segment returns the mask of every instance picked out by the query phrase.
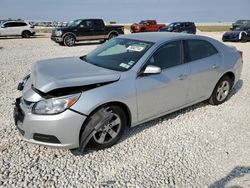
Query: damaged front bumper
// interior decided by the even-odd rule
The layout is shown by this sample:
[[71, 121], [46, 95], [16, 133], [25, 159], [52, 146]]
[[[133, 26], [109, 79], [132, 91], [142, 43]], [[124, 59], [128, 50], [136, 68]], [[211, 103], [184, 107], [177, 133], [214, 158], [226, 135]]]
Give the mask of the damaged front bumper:
[[17, 128], [21, 134], [24, 140], [33, 143], [41, 145], [70, 149], [79, 148], [79, 135], [83, 124], [87, 117], [83, 114], [69, 108], [63, 112], [58, 114], [48, 115], [41, 115], [32, 113], [32, 108], [37, 102], [44, 98], [33, 90], [30, 77], [26, 76], [18, 85], [18, 90], [23, 91], [23, 96], [16, 99], [14, 109], [14, 118], [15, 124]]
[[33, 143], [41, 145], [70, 149], [77, 148], [79, 147], [79, 134], [84, 121], [87, 117], [83, 115], [73, 111], [69, 109], [59, 114], [53, 115], [40, 115], [32, 114], [31, 110], [26, 105], [23, 98], [18, 98], [15, 103], [14, 111], [14, 115], [15, 125], [22, 135], [24, 140]]

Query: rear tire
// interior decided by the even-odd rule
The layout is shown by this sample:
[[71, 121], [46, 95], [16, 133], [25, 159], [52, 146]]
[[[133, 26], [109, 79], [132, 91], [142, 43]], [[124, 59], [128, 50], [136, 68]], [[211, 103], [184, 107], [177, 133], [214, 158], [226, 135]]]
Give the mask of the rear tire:
[[242, 33], [241, 42], [247, 42], [247, 35], [244, 33]]
[[31, 34], [30, 31], [23, 31], [22, 34], [22, 38], [30, 38]]
[[215, 87], [211, 96], [208, 101], [209, 103], [213, 105], [217, 105], [221, 104], [226, 101], [232, 87], [233, 83], [233, 82], [229, 77], [225, 75], [219, 80]]
[[[118, 141], [121, 137], [124, 131], [127, 124], [127, 121], [126, 116], [124, 112], [121, 108], [117, 106], [112, 105], [105, 107], [109, 113], [110, 111], [112, 115], [112, 118], [108, 123], [104, 125], [94, 134], [89, 143], [89, 146], [94, 149], [98, 150], [107, 148], [112, 146], [118, 142]], [[101, 108], [90, 117], [92, 118], [88, 122], [84, 130], [88, 130], [90, 126], [91, 127], [96, 126], [96, 125], [104, 120], [103, 117], [104, 117], [103, 113], [104, 113], [102, 110], [103, 108]], [[82, 140], [79, 141], [82, 142]]]
[[67, 35], [64, 37], [63, 44], [66, 46], [71, 47], [75, 45], [75, 41], [76, 41], [74, 36], [72, 35]]

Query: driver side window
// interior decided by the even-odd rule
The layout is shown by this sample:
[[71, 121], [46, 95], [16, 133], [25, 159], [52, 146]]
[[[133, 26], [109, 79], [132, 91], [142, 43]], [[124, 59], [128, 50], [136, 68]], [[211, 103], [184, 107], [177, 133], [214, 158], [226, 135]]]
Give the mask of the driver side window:
[[162, 70], [167, 68], [179, 65], [183, 63], [182, 42], [180, 41], [176, 41], [172, 42], [165, 44], [158, 49], [147, 62], [146, 65], [152, 65], [160, 67]]
[[88, 29], [95, 27], [94, 26], [94, 24], [92, 20], [86, 20], [82, 21], [80, 25], [84, 26], [82, 27]]

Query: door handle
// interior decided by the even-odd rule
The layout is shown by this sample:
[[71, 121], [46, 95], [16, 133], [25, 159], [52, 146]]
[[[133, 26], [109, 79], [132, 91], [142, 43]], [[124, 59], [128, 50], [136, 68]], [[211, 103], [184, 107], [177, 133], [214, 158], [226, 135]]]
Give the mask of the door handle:
[[179, 80], [183, 80], [188, 76], [184, 74], [180, 74], [177, 78]]
[[215, 64], [211, 67], [214, 69], [218, 69], [219, 67], [219, 65]]

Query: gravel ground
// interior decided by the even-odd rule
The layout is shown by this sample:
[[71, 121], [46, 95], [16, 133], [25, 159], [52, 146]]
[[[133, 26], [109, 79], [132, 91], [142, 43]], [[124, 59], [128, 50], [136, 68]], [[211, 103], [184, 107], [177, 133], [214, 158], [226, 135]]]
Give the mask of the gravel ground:
[[[212, 106], [204, 102], [149, 122], [137, 127], [127, 130], [121, 141], [117, 145], [105, 150], [88, 152], [82, 156], [74, 156], [67, 150], [51, 148], [35, 145], [22, 141], [14, 125], [12, 114], [14, 99], [20, 95], [16, 88], [18, 81], [24, 76], [30, 72], [32, 62], [49, 58], [69, 56], [80, 56], [97, 47], [99, 43], [84, 43], [71, 48], [63, 47], [51, 42], [49, 38], [40, 36], [30, 39], [6, 39], [0, 38], [0, 159], [0, 187], [210, 187], [250, 187], [250, 94], [250, 43], [227, 43], [235, 46], [244, 52], [244, 66], [241, 79], [233, 90], [228, 101], [218, 106]], [[201, 33], [219, 39], [223, 33]]]

